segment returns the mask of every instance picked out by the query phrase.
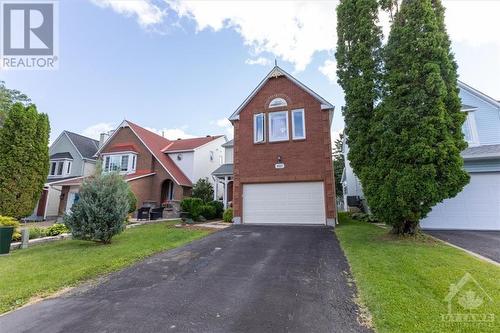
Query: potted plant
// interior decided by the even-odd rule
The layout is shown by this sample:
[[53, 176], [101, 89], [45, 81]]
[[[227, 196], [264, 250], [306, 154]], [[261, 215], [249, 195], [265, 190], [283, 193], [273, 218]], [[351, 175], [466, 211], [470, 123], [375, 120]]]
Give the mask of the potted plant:
[[13, 218], [2, 216], [0, 216], [0, 255], [4, 254], [8, 254], [10, 251], [10, 247], [13, 237], [19, 238], [21, 236], [17, 230], [19, 226], [19, 222]]

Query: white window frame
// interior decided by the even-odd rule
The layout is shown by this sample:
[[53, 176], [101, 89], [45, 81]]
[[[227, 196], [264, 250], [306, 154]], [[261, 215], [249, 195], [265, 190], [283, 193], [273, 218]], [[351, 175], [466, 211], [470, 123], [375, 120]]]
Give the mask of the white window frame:
[[[253, 123], [254, 127], [254, 143], [262, 143], [266, 142], [266, 118], [264, 113], [257, 113], [259, 114], [254, 114], [254, 119]], [[258, 140], [257, 137], [257, 118], [260, 116], [262, 116], [262, 140]]]
[[[136, 170], [137, 158], [136, 153], [114, 153], [110, 154], [103, 154], [103, 173], [113, 172], [117, 172], [121, 174], [130, 174], [135, 172]], [[110, 170], [111, 163], [111, 159], [117, 159], [119, 160], [118, 164], [118, 168], [115, 170]], [[125, 156], [128, 157], [127, 164], [127, 169], [122, 171], [122, 161]]]
[[[268, 108], [272, 108], [285, 107], [288, 105], [286, 100], [285, 99], [280, 97], [276, 97], [271, 100], [268, 106]], [[280, 102], [278, 104], [274, 105], [272, 104], [276, 102]]]
[[[67, 176], [71, 173], [72, 161], [73, 160], [67, 159], [53, 159], [55, 160], [50, 160], [49, 165], [49, 175], [47, 175], [51, 178], [59, 178]], [[52, 172], [52, 169], [54, 165], [54, 172]], [[59, 173], [59, 170], [61, 170], [61, 173]]]
[[467, 113], [467, 117], [465, 122], [464, 123], [464, 127], [465, 125], [468, 129], [472, 139], [468, 140], [465, 136], [465, 132], [464, 135], [464, 139], [468, 142], [469, 146], [477, 146], [481, 143], [479, 143], [479, 139], [475, 117], [474, 111], [468, 111], [470, 112], [465, 112]]
[[[268, 124], [269, 142], [280, 142], [289, 141], [290, 137], [289, 128], [289, 115], [288, 111], [278, 111], [274, 112], [269, 112], [268, 117], [269, 117]], [[281, 138], [277, 139], [273, 138], [272, 127], [272, 122], [271, 118], [274, 116], [280, 115], [281, 114], [285, 114], [286, 124], [286, 132], [287, 136], [285, 140], [285, 138]]]
[[[306, 139], [306, 135], [305, 118], [305, 113], [303, 108], [301, 109], [296, 109], [291, 111], [292, 125], [292, 139], [295, 140], [299, 140]], [[303, 136], [296, 136], [295, 129], [295, 119], [294, 114], [297, 113], [301, 113], [302, 115], [302, 120]]]

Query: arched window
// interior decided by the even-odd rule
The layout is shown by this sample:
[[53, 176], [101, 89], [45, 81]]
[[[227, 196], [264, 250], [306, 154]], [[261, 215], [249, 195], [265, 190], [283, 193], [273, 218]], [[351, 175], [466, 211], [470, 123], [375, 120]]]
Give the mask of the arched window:
[[281, 98], [274, 98], [269, 104], [269, 108], [280, 107], [287, 106], [287, 103], [285, 99]]

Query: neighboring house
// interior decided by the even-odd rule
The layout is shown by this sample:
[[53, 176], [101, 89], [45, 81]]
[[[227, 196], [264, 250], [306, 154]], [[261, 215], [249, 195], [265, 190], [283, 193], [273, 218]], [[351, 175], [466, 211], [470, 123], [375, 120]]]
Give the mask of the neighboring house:
[[[470, 176], [470, 182], [456, 197], [445, 200], [435, 206], [425, 219], [421, 220], [421, 227], [425, 229], [490, 230], [500, 230], [500, 102], [459, 81], [460, 95], [462, 102], [462, 112], [467, 112], [467, 119], [462, 128], [465, 138], [470, 146], [461, 153], [464, 160], [464, 166]], [[354, 187], [350, 184], [359, 182], [346, 160], [346, 168], [344, 172], [343, 184], [348, 188], [348, 193], [344, 192], [346, 203], [348, 196], [358, 196], [363, 197], [361, 187]]]
[[98, 149], [99, 142], [90, 138], [74, 133], [67, 131], [63, 131], [50, 147], [49, 152], [50, 159], [49, 166], [49, 174], [40, 199], [30, 219], [42, 220], [43, 219], [51, 219], [61, 215], [71, 208], [72, 204], [78, 199], [78, 189], [64, 188], [60, 184], [61, 182], [73, 180], [83, 176], [87, 176], [93, 173], [95, 168], [96, 160], [94, 156]]
[[[201, 178], [208, 178], [213, 182], [210, 174], [223, 163], [223, 150], [221, 145], [226, 142], [225, 136], [210, 136], [188, 139], [169, 140], [129, 121], [125, 120], [113, 131], [95, 154], [102, 162], [103, 172], [117, 171], [122, 174], [136, 196], [139, 208], [144, 205], [153, 207], [164, 206], [172, 206], [175, 214], [179, 211], [179, 202], [185, 197], [190, 195], [194, 183]], [[65, 186], [75, 186], [75, 183], [81, 184], [83, 178], [61, 183]]]
[[234, 144], [227, 144], [225, 148], [228, 155], [234, 154], [233, 158], [228, 156], [224, 165], [213, 173], [214, 178], [221, 180], [227, 189], [224, 193], [224, 202], [232, 201], [234, 222], [246, 224], [299, 224], [334, 225], [336, 216], [334, 180], [330, 131], [334, 108], [331, 104], [279, 67], [275, 66], [256, 88], [229, 118], [234, 127]]

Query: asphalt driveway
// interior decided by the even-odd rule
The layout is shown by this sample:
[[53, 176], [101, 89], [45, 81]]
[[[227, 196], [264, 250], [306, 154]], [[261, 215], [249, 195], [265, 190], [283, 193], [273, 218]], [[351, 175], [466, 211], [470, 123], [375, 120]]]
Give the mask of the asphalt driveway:
[[452, 230], [426, 230], [425, 232], [431, 235], [447, 242], [468, 250], [493, 260], [500, 263], [500, 231], [474, 231]]
[[78, 288], [67, 294], [31, 305], [0, 317], [0, 327], [2, 332], [195, 332], [367, 332], [371, 331], [357, 323], [358, 308], [353, 301], [354, 287], [349, 281], [347, 262], [332, 231], [324, 227], [234, 226], [178, 249], [161, 253], [122, 271], [115, 273], [96, 285]]

